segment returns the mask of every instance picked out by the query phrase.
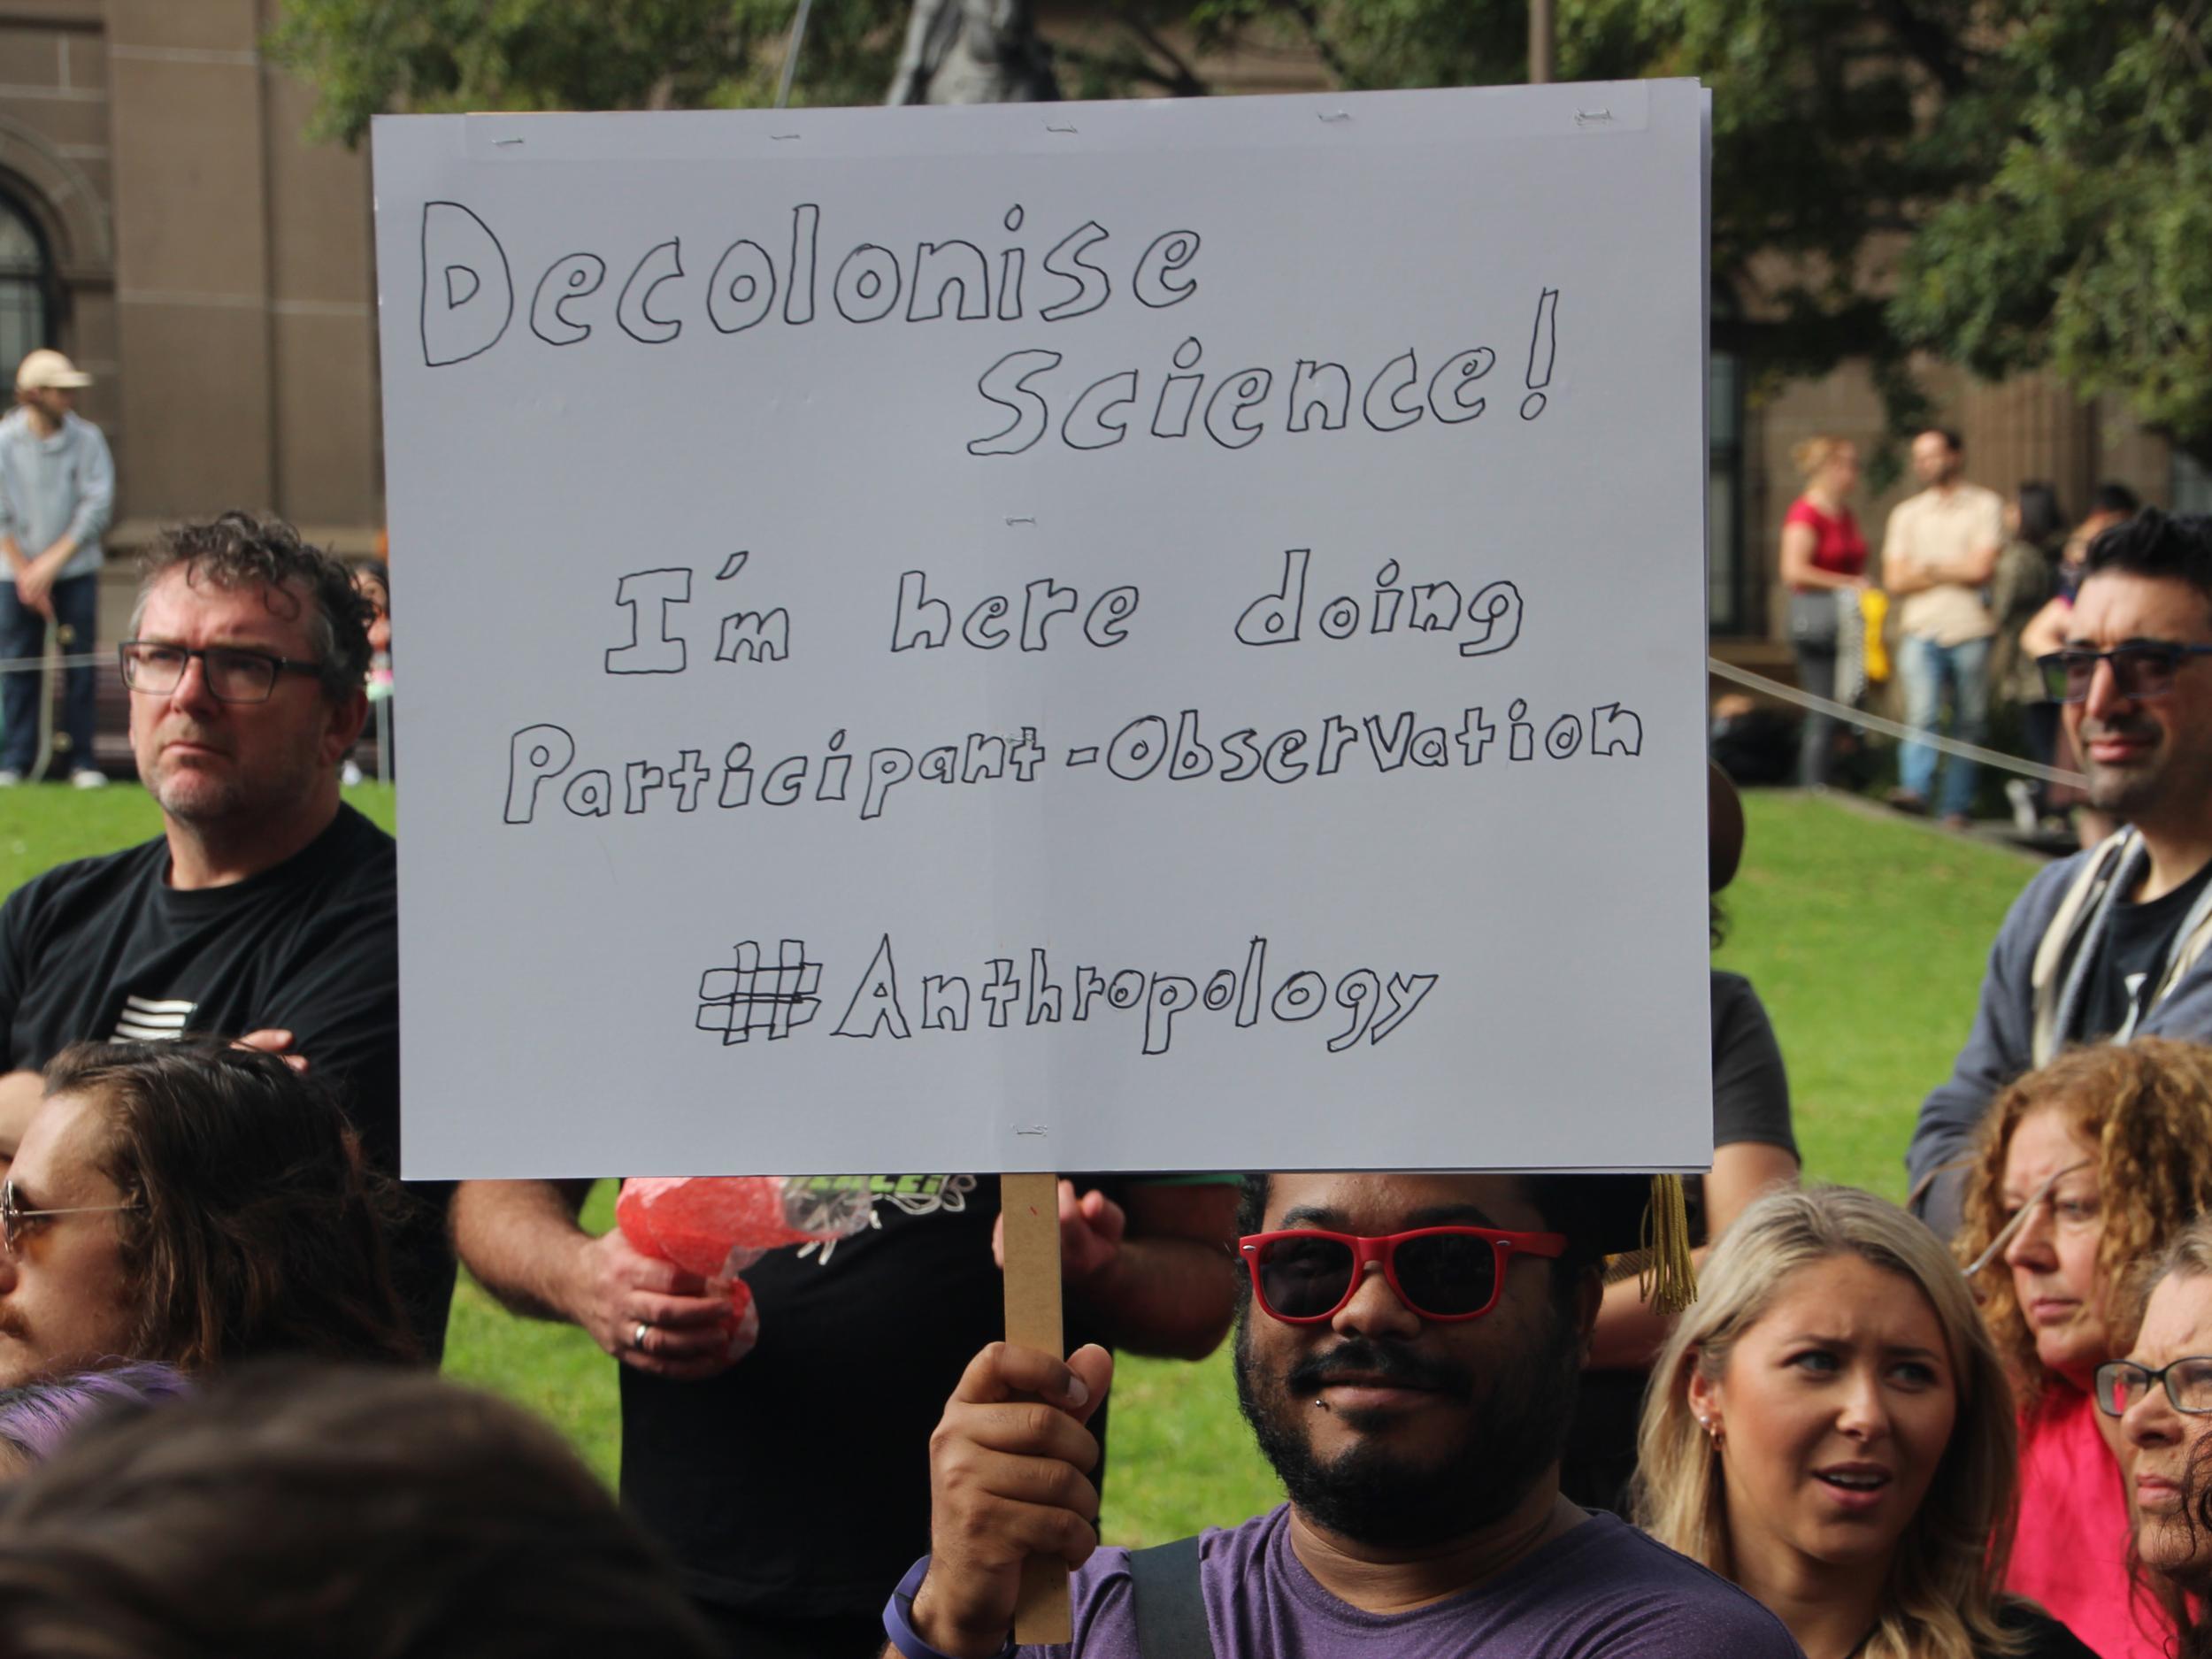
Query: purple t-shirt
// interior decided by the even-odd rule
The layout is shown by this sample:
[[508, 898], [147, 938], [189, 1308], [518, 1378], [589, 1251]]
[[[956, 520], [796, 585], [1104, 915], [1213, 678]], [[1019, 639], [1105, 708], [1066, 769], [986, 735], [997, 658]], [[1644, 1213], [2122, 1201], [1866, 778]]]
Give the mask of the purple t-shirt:
[[[1779, 1619], [1733, 1585], [1608, 1515], [1599, 1514], [1474, 1589], [1409, 1612], [1388, 1616], [1366, 1613], [1333, 1596], [1314, 1579], [1291, 1549], [1286, 1504], [1231, 1530], [1210, 1529], [1202, 1540], [1201, 1586], [1217, 1659], [1802, 1659], [1799, 1648]], [[1099, 1549], [1074, 1578], [1074, 1644], [1019, 1650], [1051, 1659], [1139, 1659], [1126, 1549]]]

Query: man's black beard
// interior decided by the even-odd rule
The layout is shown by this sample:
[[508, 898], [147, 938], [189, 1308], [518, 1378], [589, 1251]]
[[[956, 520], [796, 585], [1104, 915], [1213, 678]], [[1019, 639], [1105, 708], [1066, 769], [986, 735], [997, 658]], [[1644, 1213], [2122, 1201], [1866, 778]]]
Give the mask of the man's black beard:
[[[1400, 1548], [1438, 1543], [1475, 1532], [1509, 1515], [1562, 1452], [1579, 1379], [1581, 1346], [1571, 1322], [1554, 1302], [1544, 1342], [1517, 1353], [1482, 1382], [1449, 1360], [1419, 1355], [1400, 1345], [1354, 1336], [1294, 1365], [1282, 1378], [1267, 1379], [1263, 1398], [1248, 1341], [1251, 1323], [1268, 1316], [1248, 1304], [1240, 1320], [1234, 1353], [1239, 1405], [1294, 1505], [1316, 1526], [1374, 1548]], [[1414, 1462], [1369, 1439], [1325, 1464], [1314, 1453], [1310, 1432], [1319, 1391], [1333, 1376], [1363, 1374], [1435, 1390], [1455, 1401], [1472, 1403], [1463, 1445], [1438, 1462]], [[1355, 1428], [1381, 1425], [1384, 1413], [1339, 1412]]]

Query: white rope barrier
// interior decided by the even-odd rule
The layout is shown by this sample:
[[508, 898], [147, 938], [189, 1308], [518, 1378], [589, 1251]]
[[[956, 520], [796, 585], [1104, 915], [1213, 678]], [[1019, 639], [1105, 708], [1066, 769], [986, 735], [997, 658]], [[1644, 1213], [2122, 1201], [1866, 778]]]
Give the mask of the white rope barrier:
[[36, 671], [58, 667], [64, 668], [112, 664], [116, 659], [109, 653], [87, 653], [71, 656], [29, 657], [12, 659], [0, 659], [0, 673]]
[[1955, 740], [1928, 730], [1911, 727], [1791, 687], [1709, 656], [1709, 674], [1807, 710], [1826, 714], [1841, 723], [1909, 741], [1924, 743], [1941, 752], [2026, 777], [2078, 788], [2086, 786], [2084, 775]]

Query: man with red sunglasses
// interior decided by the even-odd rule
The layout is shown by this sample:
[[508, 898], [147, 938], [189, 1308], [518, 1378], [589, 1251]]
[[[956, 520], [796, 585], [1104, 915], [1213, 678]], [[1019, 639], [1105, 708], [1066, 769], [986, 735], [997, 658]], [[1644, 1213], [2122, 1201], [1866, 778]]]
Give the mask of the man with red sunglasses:
[[1637, 1247], [1648, 1187], [1641, 1179], [1345, 1173], [1261, 1176], [1248, 1180], [1240, 1225], [1243, 1279], [1234, 1363], [1240, 1403], [1289, 1502], [1240, 1525], [1136, 1554], [1096, 1544], [1097, 1497], [1086, 1477], [1098, 1454], [1085, 1426], [1111, 1383], [1111, 1356], [1087, 1347], [1067, 1360], [995, 1344], [972, 1362], [932, 1440], [933, 1549], [886, 1605], [887, 1659], [975, 1659], [1017, 1653], [1008, 1635], [1024, 1560], [1056, 1555], [1075, 1567], [1073, 1644], [1035, 1651], [1069, 1659], [1327, 1659], [1382, 1652], [1395, 1659], [1455, 1659], [1474, 1654], [1566, 1659], [1795, 1659], [1785, 1626], [1740, 1591], [1609, 1516], [1585, 1511], [1559, 1494], [1558, 1458], [1599, 1300], [1601, 1254]]
[[2039, 660], [2086, 773], [2089, 803], [2125, 826], [2104, 841], [2036, 875], [2012, 906], [1991, 951], [1975, 1023], [1949, 1078], [1925, 1098], [1908, 1156], [1916, 1211], [1946, 1237], [1956, 1230], [1964, 1172], [1985, 1110], [2001, 1089], [2070, 1045], [2155, 1034], [2199, 1042], [2212, 1041], [2212, 518], [2146, 511], [2106, 530], [2090, 547], [2062, 649]]

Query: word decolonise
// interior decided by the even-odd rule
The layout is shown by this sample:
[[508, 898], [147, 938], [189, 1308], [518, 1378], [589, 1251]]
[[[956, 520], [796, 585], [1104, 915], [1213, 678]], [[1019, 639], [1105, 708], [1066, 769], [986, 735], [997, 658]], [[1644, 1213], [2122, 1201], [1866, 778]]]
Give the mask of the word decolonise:
[[[1198, 294], [1199, 232], [1172, 227], [1118, 246], [1108, 227], [1088, 219], [1037, 253], [1019, 241], [990, 250], [966, 238], [917, 242], [910, 254], [865, 240], [825, 256], [820, 204], [795, 204], [779, 256], [747, 235], [688, 251], [680, 234], [611, 262], [596, 250], [567, 251], [518, 278], [505, 245], [485, 218], [460, 202], [432, 201], [422, 209], [420, 334], [425, 366], [444, 368], [479, 358], [509, 338], [569, 349], [609, 331], [644, 346], [668, 347], [705, 325], [720, 336], [741, 335], [768, 324], [797, 328], [834, 317], [845, 323], [1064, 324], [1100, 311], [1124, 288], [1153, 311], [1178, 306]], [[976, 457], [1022, 454], [1053, 433], [1075, 451], [1112, 449], [1138, 429], [1158, 440], [1204, 435], [1224, 449], [1244, 449], [1272, 426], [1291, 433], [1345, 430], [1356, 407], [1364, 428], [1381, 433], [1475, 422], [1488, 407], [1486, 382], [1500, 353], [1486, 344], [1428, 357], [1412, 347], [1356, 371], [1318, 355], [1215, 372], [1203, 364], [1204, 344], [1189, 335], [1158, 365], [1062, 372], [1065, 354], [1035, 345], [1002, 353], [975, 383], [990, 426], [964, 442]], [[1532, 421], [1545, 407], [1556, 354], [1557, 288], [1539, 293], [1518, 413]], [[1001, 220], [1010, 235], [1023, 232], [1026, 212], [1017, 204]], [[611, 272], [627, 267], [618, 289], [610, 292]], [[527, 331], [511, 328], [520, 309]]]

